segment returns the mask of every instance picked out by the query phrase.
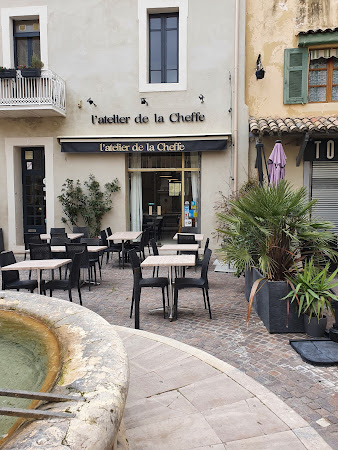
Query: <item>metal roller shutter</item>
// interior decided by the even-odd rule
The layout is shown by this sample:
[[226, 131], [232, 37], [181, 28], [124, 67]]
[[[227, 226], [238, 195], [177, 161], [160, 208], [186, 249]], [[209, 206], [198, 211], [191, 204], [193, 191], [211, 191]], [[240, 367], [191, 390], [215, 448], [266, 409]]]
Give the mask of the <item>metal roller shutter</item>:
[[318, 202], [313, 210], [313, 215], [319, 218], [331, 221], [334, 225], [334, 232], [338, 235], [338, 162], [313, 162], [312, 179], [312, 199], [318, 199]]

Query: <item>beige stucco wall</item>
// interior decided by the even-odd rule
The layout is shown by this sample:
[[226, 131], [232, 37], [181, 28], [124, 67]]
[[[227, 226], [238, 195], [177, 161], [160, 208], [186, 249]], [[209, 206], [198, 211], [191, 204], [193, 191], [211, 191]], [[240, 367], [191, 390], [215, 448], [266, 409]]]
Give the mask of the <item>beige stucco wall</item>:
[[[283, 105], [284, 48], [298, 48], [298, 32], [304, 31], [331, 28], [337, 27], [338, 21], [338, 13], [337, 0], [290, 0], [286, 1], [274, 0], [270, 1], [260, 0], [247, 0], [246, 56], [246, 82], [245, 101], [249, 109], [249, 115], [256, 118], [279, 117], [283, 118], [294, 117], [328, 116], [337, 113], [337, 103], [313, 103], [290, 105]], [[296, 168], [296, 159], [302, 140], [296, 136], [290, 137], [283, 135], [281, 139], [288, 158], [286, 169], [286, 178], [296, 186], [303, 185], [303, 164]], [[256, 153], [254, 138], [250, 139], [249, 166], [251, 176], [257, 176], [254, 168]], [[257, 57], [260, 53], [265, 72], [265, 78], [257, 80], [255, 74]], [[264, 146], [267, 158], [272, 150], [275, 138], [264, 137], [262, 141]]]
[[[187, 90], [174, 92], [139, 92], [139, 25], [137, 0], [115, 0], [114, 4], [101, 0], [71, 0], [33, 1], [23, 0], [1, 0], [0, 8], [10, 8], [47, 5], [48, 45], [48, 68], [56, 73], [66, 82], [67, 118], [58, 117], [14, 119], [6, 119], [5, 115], [0, 115], [0, 190], [4, 194], [0, 202], [1, 226], [6, 230], [8, 226], [8, 210], [12, 207], [6, 196], [8, 185], [6, 159], [4, 153], [6, 139], [26, 139], [53, 138], [53, 184], [54, 204], [47, 204], [47, 208], [54, 208], [46, 227], [60, 226], [62, 213], [57, 197], [66, 178], [85, 180], [91, 172], [102, 184], [118, 177], [122, 190], [113, 195], [113, 211], [105, 217], [103, 226], [111, 226], [113, 230], [124, 229], [128, 223], [126, 203], [128, 204], [126, 159], [124, 154], [108, 154], [90, 155], [61, 153], [57, 136], [93, 136], [108, 137], [113, 140], [121, 136], [126, 136], [136, 140], [140, 137], [220, 134], [231, 135], [233, 126], [234, 70], [234, 34], [235, 2], [213, 1], [212, 6], [203, 0], [178, 0], [187, 4]], [[212, 201], [218, 190], [229, 192], [232, 188], [231, 184], [233, 155], [230, 144], [227, 150], [217, 155], [204, 154], [202, 158], [202, 209], [202, 225], [208, 235], [213, 231], [213, 217]], [[240, 79], [240, 178], [246, 177], [248, 172], [247, 147], [247, 111], [244, 104], [244, 37], [245, 1], [242, 1], [240, 55], [241, 68]], [[171, 123], [168, 119], [169, 113], [177, 113], [184, 115], [199, 112], [205, 115], [205, 121], [196, 123]], [[111, 115], [130, 116], [129, 124], [92, 124], [92, 114], [99, 116]], [[149, 116], [149, 123], [137, 124], [133, 119], [140, 114]], [[165, 123], [154, 123], [154, 113], [164, 116]], [[140, 97], [145, 97], [149, 105], [141, 105]], [[175, 0], [157, 2], [160, 7]], [[0, 59], [4, 44], [0, 35]], [[86, 102], [90, 96], [97, 107]], [[17, 168], [12, 178], [21, 176]], [[205, 98], [203, 104], [198, 97], [201, 93]], [[17, 236], [15, 244], [20, 244]]]
[[[275, 0], [268, 2], [261, 0], [247, 0], [246, 56], [246, 102], [249, 108], [250, 115], [254, 117], [292, 117], [335, 114], [337, 110], [336, 103], [325, 104], [325, 103], [298, 105], [283, 105], [283, 96], [284, 48], [297, 48], [299, 30], [325, 28], [332, 26], [336, 27], [338, 23], [338, 9], [336, 0], [295, 0], [281, 1]], [[257, 80], [255, 74], [257, 56], [261, 54], [262, 63], [266, 72], [264, 79]]]

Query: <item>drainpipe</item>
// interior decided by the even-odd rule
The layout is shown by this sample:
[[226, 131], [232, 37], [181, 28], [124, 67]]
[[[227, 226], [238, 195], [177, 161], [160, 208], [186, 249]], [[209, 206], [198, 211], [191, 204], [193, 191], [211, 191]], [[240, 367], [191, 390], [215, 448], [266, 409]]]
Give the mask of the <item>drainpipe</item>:
[[234, 76], [234, 116], [233, 139], [234, 160], [233, 171], [233, 177], [234, 181], [233, 190], [236, 195], [238, 191], [238, 94], [239, 62], [239, 36], [240, 4], [240, 0], [236, 0], [235, 9], [235, 56], [234, 60], [235, 64], [234, 71], [235, 71]]

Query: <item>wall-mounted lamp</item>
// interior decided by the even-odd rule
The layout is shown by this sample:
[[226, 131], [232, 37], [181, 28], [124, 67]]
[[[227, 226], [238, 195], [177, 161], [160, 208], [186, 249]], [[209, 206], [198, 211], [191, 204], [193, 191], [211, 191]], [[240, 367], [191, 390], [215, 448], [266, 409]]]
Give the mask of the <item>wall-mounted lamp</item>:
[[259, 54], [256, 63], [256, 69], [255, 76], [256, 74], [256, 79], [263, 79], [265, 74], [265, 71], [262, 65], [261, 58], [261, 54]]
[[82, 108], [82, 100], [79, 100], [77, 105], [79, 109]]
[[141, 98], [140, 101], [141, 99], [141, 104], [144, 104], [148, 106], [148, 101], [147, 103], [146, 98]]
[[88, 98], [87, 101], [90, 105], [94, 105], [96, 107], [97, 106], [91, 98]]
[[204, 104], [204, 99], [205, 97], [201, 94], [200, 93], [199, 98], [202, 104], [203, 102]]

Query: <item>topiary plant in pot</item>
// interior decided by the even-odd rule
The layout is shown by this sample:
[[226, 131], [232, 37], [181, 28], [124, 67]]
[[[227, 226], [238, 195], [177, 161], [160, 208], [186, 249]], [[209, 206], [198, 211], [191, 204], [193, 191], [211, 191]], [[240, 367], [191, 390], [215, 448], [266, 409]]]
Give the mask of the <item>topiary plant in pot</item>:
[[305, 262], [303, 270], [296, 267], [293, 275], [288, 275], [287, 278], [292, 290], [283, 299], [291, 299], [291, 303], [297, 302], [298, 307], [298, 316], [304, 313], [304, 324], [306, 334], [312, 337], [320, 337], [324, 336], [327, 322], [327, 317], [325, 313], [330, 313], [334, 316], [334, 310], [332, 303], [338, 301], [338, 297], [334, 293], [332, 289], [338, 285], [334, 280], [338, 273], [337, 268], [330, 276], [328, 272], [329, 268], [329, 264], [320, 269], [315, 266], [313, 258]]

